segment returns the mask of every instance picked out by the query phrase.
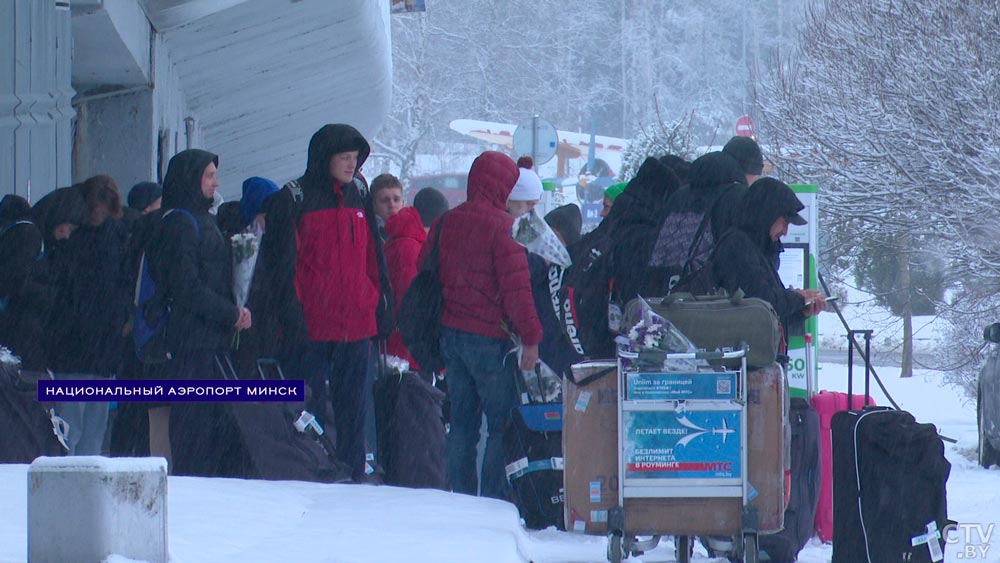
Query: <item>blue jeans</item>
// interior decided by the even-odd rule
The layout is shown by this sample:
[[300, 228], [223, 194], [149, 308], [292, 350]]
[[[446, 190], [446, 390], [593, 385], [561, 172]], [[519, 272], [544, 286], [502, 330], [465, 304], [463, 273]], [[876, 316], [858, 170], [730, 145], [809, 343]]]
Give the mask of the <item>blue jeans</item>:
[[[84, 402], [61, 402], [56, 405], [57, 414], [68, 423], [68, 430], [66, 438], [68, 449], [67, 455], [74, 456], [96, 456], [102, 454], [102, 447], [107, 426], [109, 411], [109, 402]], [[109, 382], [113, 381], [105, 376], [98, 376], [86, 374], [67, 373], [55, 374], [55, 379], [68, 380], [99, 380]]]
[[509, 488], [506, 478], [503, 454], [503, 432], [517, 400], [513, 366], [504, 364], [505, 353], [511, 348], [511, 342], [442, 327], [442, 350], [447, 368], [446, 376], [451, 405], [451, 422], [447, 445], [449, 480], [452, 491], [473, 495], [477, 494], [476, 447], [480, 437], [481, 420], [484, 412], [487, 420], [487, 438], [481, 477], [481, 496], [507, 500]]

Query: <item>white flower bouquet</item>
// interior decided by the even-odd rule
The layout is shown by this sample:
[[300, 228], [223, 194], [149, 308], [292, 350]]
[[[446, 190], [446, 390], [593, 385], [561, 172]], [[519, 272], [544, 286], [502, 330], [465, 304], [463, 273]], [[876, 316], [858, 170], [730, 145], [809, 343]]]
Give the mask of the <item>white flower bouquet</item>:
[[[231, 237], [233, 295], [239, 308], [245, 307], [248, 301], [251, 285], [259, 254], [260, 240], [260, 234], [249, 229]], [[234, 347], [239, 348], [239, 331], [236, 332], [234, 343]]]

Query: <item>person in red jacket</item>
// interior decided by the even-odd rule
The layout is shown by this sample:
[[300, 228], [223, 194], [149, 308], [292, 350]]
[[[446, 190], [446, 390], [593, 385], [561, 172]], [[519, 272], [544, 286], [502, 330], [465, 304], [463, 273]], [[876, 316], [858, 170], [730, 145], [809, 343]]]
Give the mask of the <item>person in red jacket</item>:
[[[524, 346], [520, 369], [531, 370], [537, 364], [542, 332], [532, 295], [525, 251], [511, 236], [513, 219], [505, 210], [508, 197], [519, 176], [519, 171], [513, 160], [502, 153], [488, 150], [475, 159], [468, 177], [467, 201], [441, 217], [432, 227], [427, 240], [434, 241], [436, 229], [441, 229], [438, 255], [440, 276], [444, 299], [441, 339], [451, 406], [451, 424], [448, 439], [448, 470], [452, 491], [475, 495], [477, 491], [476, 452], [482, 415], [486, 414], [488, 435], [482, 469], [481, 496], [504, 499], [509, 487], [505, 475], [502, 449], [504, 428], [516, 400], [515, 379], [517, 366], [504, 362], [511, 347], [506, 328], [516, 334]], [[423, 264], [430, 252], [431, 243], [422, 246], [419, 264]]]
[[328, 397], [333, 409], [332, 421], [336, 428], [338, 458], [351, 467], [354, 481], [365, 479], [365, 451], [366, 395], [372, 392], [367, 379], [373, 338], [378, 334], [376, 310], [382, 297], [375, 239], [365, 203], [367, 189], [356, 177], [371, 148], [361, 133], [349, 125], [334, 124], [320, 128], [309, 141], [307, 169], [302, 177], [291, 182], [271, 198], [267, 229], [261, 248], [261, 258], [274, 273], [273, 288], [282, 320], [282, 336], [291, 348], [299, 347], [286, 370], [305, 379], [313, 392], [307, 406], [327, 425], [331, 420], [325, 410]]
[[[385, 254], [389, 272], [389, 277], [395, 301], [394, 306], [398, 314], [403, 298], [418, 270], [417, 264], [421, 248], [427, 237], [427, 231], [423, 225], [419, 212], [413, 207], [404, 207], [397, 213], [388, 218], [385, 229], [388, 239], [385, 245]], [[421, 368], [409, 354], [398, 331], [394, 330], [388, 339], [387, 346], [388, 353], [408, 361], [413, 371]]]

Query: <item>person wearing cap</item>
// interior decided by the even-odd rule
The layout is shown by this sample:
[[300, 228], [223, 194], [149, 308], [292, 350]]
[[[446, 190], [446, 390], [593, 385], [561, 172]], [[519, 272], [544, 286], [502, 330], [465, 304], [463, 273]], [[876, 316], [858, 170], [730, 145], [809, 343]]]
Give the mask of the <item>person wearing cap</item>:
[[605, 189], [604, 193], [602, 210], [600, 214], [602, 218], [606, 217], [610, 212], [615, 200], [622, 193], [623, 193], [628, 184], [627, 182], [620, 182], [612, 185]]
[[515, 219], [532, 211], [541, 199], [543, 188], [540, 178], [533, 170], [533, 160], [529, 157], [521, 157], [517, 162], [519, 175], [507, 201], [506, 210]]
[[162, 202], [162, 189], [159, 183], [152, 182], [140, 182], [132, 187], [127, 196], [127, 203], [128, 207], [138, 212], [143, 216], [159, 209]]
[[582, 216], [580, 208], [575, 204], [567, 204], [554, 209], [544, 216], [545, 220], [562, 242], [565, 247], [575, 243], [581, 238], [582, 224]]
[[726, 144], [723, 148], [722, 152], [737, 161], [746, 176], [746, 184], [750, 185], [763, 175], [763, 158], [761, 150], [756, 141], [752, 137], [733, 136]]
[[449, 204], [445, 196], [437, 189], [430, 187], [425, 187], [417, 192], [413, 199], [413, 207], [418, 211], [421, 221], [426, 232], [437, 218], [449, 210]]
[[742, 218], [738, 225], [728, 230], [717, 243], [713, 256], [713, 272], [718, 285], [732, 294], [741, 289], [747, 297], [761, 298], [771, 303], [784, 327], [784, 334], [788, 336], [788, 324], [799, 322], [826, 309], [825, 299], [820, 291], [811, 289], [788, 289], [778, 274], [779, 255], [782, 251], [781, 238], [787, 234], [789, 225], [806, 225], [806, 220], [800, 213], [805, 207], [786, 183], [767, 177], [758, 180], [748, 188], [742, 203]]

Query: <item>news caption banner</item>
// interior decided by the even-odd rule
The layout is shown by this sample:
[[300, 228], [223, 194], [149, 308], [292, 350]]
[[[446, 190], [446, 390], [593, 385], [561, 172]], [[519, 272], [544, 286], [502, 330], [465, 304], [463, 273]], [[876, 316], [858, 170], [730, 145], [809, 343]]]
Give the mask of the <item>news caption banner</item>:
[[305, 401], [305, 385], [303, 380], [67, 380], [38, 380], [37, 398], [39, 402], [300, 402]]

